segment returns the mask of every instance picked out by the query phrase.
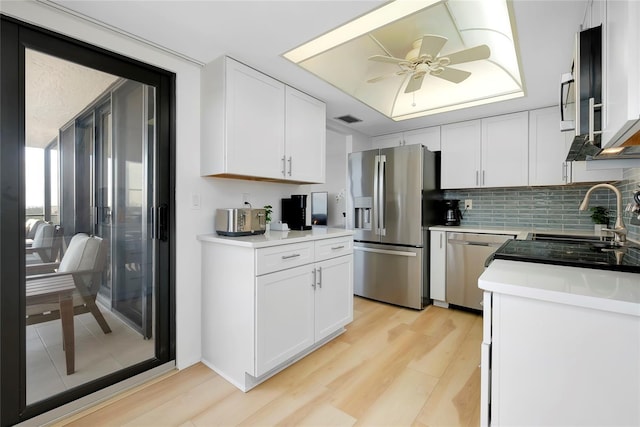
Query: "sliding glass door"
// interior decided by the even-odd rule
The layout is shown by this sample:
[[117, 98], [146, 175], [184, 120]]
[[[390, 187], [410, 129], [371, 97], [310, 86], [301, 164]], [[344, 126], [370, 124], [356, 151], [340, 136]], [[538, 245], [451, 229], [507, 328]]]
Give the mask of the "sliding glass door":
[[0, 147], [0, 184], [4, 190], [0, 195], [0, 264], [0, 327], [2, 331], [0, 365], [0, 425], [11, 425], [174, 359], [172, 276], [171, 190], [173, 186], [172, 143], [173, 76], [167, 72], [2, 17], [2, 123]]

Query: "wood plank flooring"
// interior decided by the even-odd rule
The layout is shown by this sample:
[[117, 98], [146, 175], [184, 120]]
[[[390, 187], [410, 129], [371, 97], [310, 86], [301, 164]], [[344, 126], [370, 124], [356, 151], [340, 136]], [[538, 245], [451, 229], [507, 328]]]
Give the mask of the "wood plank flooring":
[[422, 311], [409, 310], [356, 297], [354, 303], [354, 319], [344, 334], [247, 393], [241, 392], [205, 366], [198, 364], [135, 389], [64, 421], [58, 426], [253, 426], [257, 425], [326, 426], [464, 426], [479, 426], [481, 315], [431, 306]]

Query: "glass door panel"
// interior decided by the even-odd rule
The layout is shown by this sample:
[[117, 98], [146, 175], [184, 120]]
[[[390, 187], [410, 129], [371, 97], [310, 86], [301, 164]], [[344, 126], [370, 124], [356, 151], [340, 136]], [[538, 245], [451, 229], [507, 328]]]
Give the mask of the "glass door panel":
[[[154, 183], [156, 130], [155, 123], [155, 89], [145, 84], [111, 75], [32, 50], [27, 49], [25, 73], [26, 96], [25, 207], [25, 224], [40, 220], [30, 242], [25, 242], [26, 384], [26, 404], [30, 405], [62, 394], [142, 362], [157, 358], [153, 323], [155, 255], [156, 241], [152, 240], [150, 216], [156, 190]], [[59, 141], [53, 150], [50, 142], [57, 137]]]

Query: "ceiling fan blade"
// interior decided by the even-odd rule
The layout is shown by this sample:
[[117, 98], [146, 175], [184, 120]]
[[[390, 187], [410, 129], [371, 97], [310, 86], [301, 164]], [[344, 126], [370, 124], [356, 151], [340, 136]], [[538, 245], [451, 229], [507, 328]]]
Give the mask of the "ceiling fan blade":
[[368, 58], [368, 60], [380, 62], [399, 64], [400, 63], [407, 63], [409, 62], [404, 59], [402, 59], [388, 56], [380, 55], [373, 55]]
[[489, 58], [490, 54], [490, 48], [486, 45], [480, 45], [475, 47], [456, 52], [448, 55], [442, 55], [450, 60], [449, 65], [451, 65], [480, 60]]
[[428, 55], [432, 58], [435, 58], [440, 51], [444, 45], [448, 40], [446, 37], [435, 35], [426, 35], [422, 37], [421, 47], [419, 53], [419, 57]]
[[376, 77], [366, 80], [367, 83], [375, 83], [377, 82], [393, 76], [395, 76], [395, 72], [394, 74], [385, 75]]
[[434, 76], [454, 83], [460, 83], [469, 77], [472, 73], [465, 71], [461, 70], [447, 67], [443, 67], [442, 71], [436, 74], [432, 73], [430, 74]]
[[408, 73], [410, 71], [405, 70], [401, 70], [394, 73], [380, 76], [372, 78], [366, 81], [368, 83], [374, 83], [390, 77], [400, 76]]
[[409, 80], [405, 89], [404, 93], [410, 93], [419, 90], [421, 87], [425, 74], [421, 73], [419, 74], [415, 74], [410, 76]]

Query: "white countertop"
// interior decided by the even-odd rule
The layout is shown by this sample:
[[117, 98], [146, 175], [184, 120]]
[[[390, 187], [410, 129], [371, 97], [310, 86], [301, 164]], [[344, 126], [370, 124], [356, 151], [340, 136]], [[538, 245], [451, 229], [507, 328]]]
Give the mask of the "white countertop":
[[[428, 227], [430, 231], [442, 231], [468, 233], [480, 233], [503, 234], [515, 235], [518, 240], [526, 239], [530, 233], [551, 234], [573, 236], [578, 236], [601, 237], [596, 235], [594, 230], [570, 230], [532, 227], [526, 228], [511, 227], [469, 226], [454, 226], [436, 225]], [[640, 242], [629, 239], [629, 241], [640, 245]]]
[[479, 278], [478, 284], [481, 289], [498, 293], [612, 312], [631, 315], [640, 317], [640, 274], [545, 264], [502, 260], [494, 260]]
[[532, 230], [528, 229], [512, 228], [483, 226], [484, 227], [472, 226], [453, 226], [437, 225], [435, 226], [430, 226], [428, 230], [433, 231], [461, 232], [466, 233], [486, 233], [499, 234], [514, 235], [519, 239], [525, 239], [527, 235]]
[[198, 235], [197, 239], [203, 242], [222, 244], [254, 248], [260, 248], [288, 244], [339, 237], [350, 237], [354, 234], [353, 230], [334, 228], [315, 227], [311, 230], [305, 231], [280, 231], [270, 230], [260, 235], [255, 235], [234, 237], [217, 235], [216, 233], [210, 234]]

